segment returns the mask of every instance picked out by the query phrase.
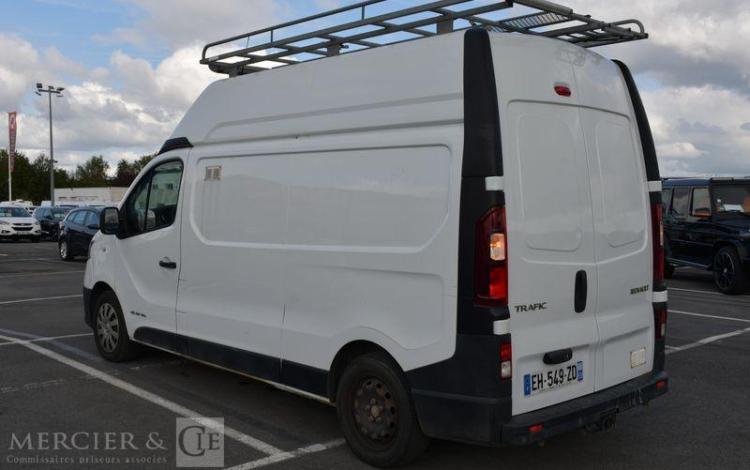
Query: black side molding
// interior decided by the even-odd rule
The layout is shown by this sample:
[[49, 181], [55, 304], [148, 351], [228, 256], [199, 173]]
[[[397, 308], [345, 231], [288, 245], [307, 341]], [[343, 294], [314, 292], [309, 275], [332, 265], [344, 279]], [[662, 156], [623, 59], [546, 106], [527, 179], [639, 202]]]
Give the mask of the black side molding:
[[486, 191], [485, 177], [503, 176], [502, 152], [497, 90], [489, 33], [484, 28], [473, 28], [466, 31], [464, 38], [463, 88], [464, 96], [464, 136], [460, 206], [459, 237], [459, 270], [457, 320], [458, 334], [493, 335], [493, 321], [508, 319], [510, 315], [507, 307], [482, 307], [474, 304], [474, 262], [476, 222], [491, 208], [505, 205], [505, 196], [503, 191]]
[[498, 101], [495, 74], [488, 31], [482, 28], [471, 28], [465, 33], [464, 52], [464, 139], [462, 177], [473, 177], [503, 176], [501, 153], [501, 142]]
[[157, 156], [167, 152], [173, 150], [184, 148], [192, 148], [193, 146], [190, 142], [186, 137], [180, 137], [176, 138], [168, 139], [163, 145], [157, 154]]
[[148, 327], [140, 327], [135, 330], [134, 335], [135, 340], [191, 358], [226, 369], [291, 387], [322, 397], [327, 397], [328, 371], [296, 363], [276, 357], [253, 352], [157, 329]]
[[641, 97], [629, 68], [622, 62], [618, 60], [612, 61], [619, 67], [627, 86], [634, 109], [643, 150], [648, 181], [660, 181], [660, 175], [657, 156], [652, 133], [649, 122]]

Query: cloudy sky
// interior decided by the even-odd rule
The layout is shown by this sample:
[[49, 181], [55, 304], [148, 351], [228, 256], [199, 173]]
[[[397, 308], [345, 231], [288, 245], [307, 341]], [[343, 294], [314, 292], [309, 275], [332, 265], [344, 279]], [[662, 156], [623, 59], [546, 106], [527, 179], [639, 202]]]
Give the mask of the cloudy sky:
[[[7, 147], [7, 111], [19, 111], [18, 148], [33, 157], [48, 148], [47, 102], [32, 93], [36, 82], [66, 87], [65, 97], [54, 101], [56, 159], [69, 170], [92, 154], [104, 154], [112, 164], [121, 158], [131, 159], [158, 149], [195, 98], [207, 84], [219, 77], [198, 64], [201, 46], [209, 41], [281, 22], [354, 0], [0, 0], [0, 143], [0, 147]], [[579, 11], [608, 21], [636, 17], [645, 23], [651, 39], [598, 50], [604, 55], [625, 60], [637, 76], [657, 142], [662, 171], [666, 175], [750, 175], [750, 9], [740, 0], [559, 0]], [[393, 0], [403, 5], [415, 3], [408, 0]]]

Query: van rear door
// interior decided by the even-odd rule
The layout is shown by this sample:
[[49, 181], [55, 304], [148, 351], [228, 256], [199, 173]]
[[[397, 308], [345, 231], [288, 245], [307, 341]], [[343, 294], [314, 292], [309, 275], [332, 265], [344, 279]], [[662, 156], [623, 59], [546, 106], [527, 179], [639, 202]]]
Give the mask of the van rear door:
[[561, 103], [518, 100], [508, 103], [505, 119], [508, 127], [504, 150], [509, 258], [509, 299], [513, 362], [513, 414], [525, 413], [591, 393], [595, 390], [596, 350], [599, 339], [595, 315], [597, 286], [592, 208], [585, 146], [578, 107]]
[[601, 390], [650, 372], [653, 368], [654, 350], [652, 264], [652, 249], [649, 192], [643, 153], [636, 121], [629, 98], [628, 90], [616, 65], [593, 54], [587, 54], [575, 69], [583, 128], [589, 164], [594, 224], [597, 271], [597, 298], [596, 315], [600, 339], [597, 354], [596, 390]]

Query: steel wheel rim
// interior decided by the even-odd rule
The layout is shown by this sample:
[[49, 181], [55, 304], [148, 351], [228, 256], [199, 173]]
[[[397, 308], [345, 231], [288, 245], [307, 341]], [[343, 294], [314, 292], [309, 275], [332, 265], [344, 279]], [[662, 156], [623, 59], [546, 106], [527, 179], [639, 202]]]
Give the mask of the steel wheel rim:
[[66, 258], [67, 256], [67, 243], [63, 241], [60, 245], [60, 254], [62, 258]]
[[355, 390], [352, 406], [352, 411], [357, 429], [362, 437], [372, 444], [381, 445], [389, 445], [395, 438], [398, 427], [398, 409], [392, 393], [389, 389], [379, 378], [369, 377], [361, 381], [359, 385]]
[[109, 353], [113, 352], [117, 347], [119, 340], [119, 322], [115, 308], [109, 303], [103, 303], [99, 308], [97, 316], [97, 337], [102, 348]]
[[720, 288], [725, 289], [731, 287], [735, 276], [735, 269], [733, 261], [731, 257], [728, 253], [725, 252], [718, 254], [715, 265], [715, 269], [716, 281]]

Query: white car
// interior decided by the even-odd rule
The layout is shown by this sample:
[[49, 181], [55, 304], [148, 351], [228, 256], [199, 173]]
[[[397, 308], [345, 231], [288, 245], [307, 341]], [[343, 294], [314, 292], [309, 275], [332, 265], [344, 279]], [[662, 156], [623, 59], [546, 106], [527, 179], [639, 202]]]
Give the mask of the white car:
[[0, 240], [9, 239], [14, 241], [26, 239], [36, 243], [40, 241], [42, 233], [39, 222], [31, 216], [25, 208], [10, 206], [0, 206]]
[[410, 461], [424, 449], [429, 437], [492, 445], [533, 443], [581, 427], [610, 427], [618, 413], [667, 393], [669, 379], [664, 371], [666, 311], [660, 205], [661, 185], [652, 136], [640, 97], [627, 66], [560, 40], [471, 29], [268, 70], [257, 70], [212, 83], [196, 101], [157, 156], [141, 173], [118, 208], [106, 208], [92, 243], [84, 281], [85, 316], [102, 357], [114, 361], [129, 359], [142, 343], [260, 379], [335, 404], [344, 434], [353, 452], [370, 464], [389, 467]]

